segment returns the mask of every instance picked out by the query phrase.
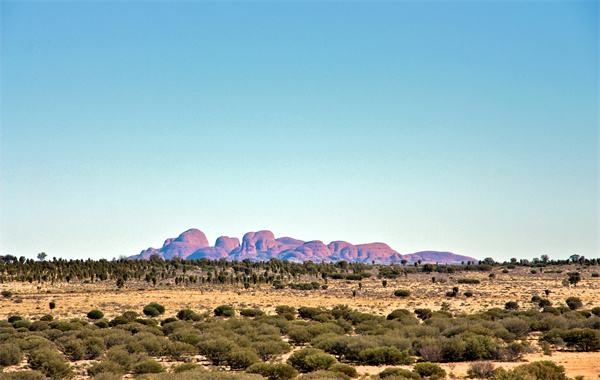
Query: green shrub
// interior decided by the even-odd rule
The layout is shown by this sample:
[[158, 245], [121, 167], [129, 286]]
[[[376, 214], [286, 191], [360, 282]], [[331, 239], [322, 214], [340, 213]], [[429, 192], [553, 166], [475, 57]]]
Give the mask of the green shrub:
[[219, 365], [224, 364], [228, 357], [230, 353], [236, 346], [230, 341], [224, 338], [219, 338], [201, 342], [197, 345], [201, 354], [206, 356], [214, 365]]
[[252, 365], [246, 369], [246, 373], [260, 374], [261, 376], [266, 377], [271, 380], [288, 380], [293, 378], [297, 376], [298, 372], [291, 365], [285, 364], [272, 364], [261, 362], [259, 362]]
[[591, 310], [591, 312], [593, 315], [600, 316], [600, 307], [593, 307]]
[[0, 373], [0, 380], [47, 380], [47, 377], [42, 373], [38, 371], [30, 370], [21, 370], [17, 371], [3, 373]]
[[378, 347], [376, 348], [366, 349], [359, 354], [359, 361], [367, 365], [379, 366], [380, 365], [408, 365], [413, 363], [414, 359], [409, 355], [407, 351], [401, 351], [394, 347]]
[[384, 370], [378, 374], [379, 378], [384, 379], [388, 378], [397, 379], [395, 378], [404, 379], [412, 379], [419, 380], [423, 378], [420, 375], [407, 369], [405, 369], [394, 367], [389, 367]]
[[10, 298], [12, 297], [14, 293], [12, 291], [8, 290], [4, 290], [0, 293], [2, 296], [2, 297], [6, 298]]
[[249, 349], [240, 349], [232, 351], [227, 357], [226, 360], [226, 364], [230, 366], [234, 370], [244, 370], [253, 364], [259, 361], [257, 354], [253, 351]]
[[148, 316], [151, 317], [155, 317], [159, 315], [164, 314], [165, 310], [164, 306], [161, 305], [157, 303], [154, 302], [147, 305], [143, 308], [143, 313]]
[[196, 369], [202, 367], [198, 364], [192, 363], [184, 363], [182, 364], [176, 365], [172, 367], [174, 373], [179, 373]]
[[415, 364], [414, 369], [413, 367], [414, 372], [418, 374], [422, 377], [432, 379], [443, 379], [446, 377], [446, 373], [444, 369], [438, 365], [433, 363], [425, 362], [423, 363], [419, 363]]
[[215, 316], [232, 317], [235, 315], [235, 311], [233, 307], [226, 305], [222, 305], [214, 309], [214, 314]]
[[579, 351], [583, 351], [587, 352], [600, 350], [600, 331], [596, 329], [584, 328], [586, 329], [575, 328], [577, 329], [568, 330], [561, 334], [562, 340], [566, 343], [567, 347], [572, 347]]
[[87, 313], [87, 317], [90, 319], [96, 320], [100, 319], [104, 317], [104, 313], [102, 311], [95, 309]]
[[153, 359], [148, 359], [140, 362], [134, 365], [133, 369], [133, 373], [137, 374], [156, 373], [164, 372], [165, 370], [160, 363]]
[[306, 348], [294, 352], [289, 358], [287, 363], [302, 372], [308, 372], [320, 369], [328, 369], [332, 364], [337, 363], [337, 360], [332, 356], [318, 349], [312, 348]]
[[515, 301], [509, 301], [505, 303], [505, 309], [508, 310], [518, 310], [519, 308], [519, 306], [517, 302]]
[[355, 378], [359, 376], [357, 370], [353, 367], [347, 364], [335, 363], [328, 368], [328, 372], [329, 371], [337, 373], [341, 373], [351, 378]]
[[276, 314], [281, 315], [288, 314], [288, 313], [293, 315], [296, 314], [296, 309], [293, 307], [286, 305], [278, 305], [280, 306], [276, 306], [275, 310]]
[[35, 370], [38, 370], [48, 377], [55, 379], [66, 379], [70, 378], [74, 375], [64, 357], [57, 352], [46, 348], [34, 350], [30, 353], [30, 355], [28, 362], [31, 368]]
[[126, 311], [122, 313], [122, 317], [129, 320], [134, 320], [138, 318], [140, 314], [135, 311]]
[[394, 291], [394, 296], [399, 297], [406, 297], [410, 296], [411, 292], [409, 290], [405, 289], [399, 289]]
[[101, 320], [99, 321], [97, 321], [93, 324], [102, 329], [108, 328], [109, 327], [109, 323], [107, 321]]
[[466, 297], [471, 297], [473, 296], [473, 292], [471, 291], [467, 291], [463, 293]]
[[430, 318], [433, 312], [430, 309], [426, 308], [418, 308], [420, 309], [415, 309], [414, 312], [418, 317], [419, 319], [424, 320]]
[[551, 361], [536, 361], [526, 364], [520, 365], [508, 372], [508, 379], [521, 379], [532, 378], [538, 380], [566, 380], [567, 378], [564, 372], [564, 367], [557, 365]]
[[189, 309], [182, 309], [177, 313], [177, 317], [179, 320], [190, 321], [199, 321], [201, 320], [201, 316], [195, 312]]
[[261, 310], [257, 308], [245, 308], [247, 309], [242, 309], [240, 310], [240, 314], [241, 316], [250, 317], [256, 317], [264, 315], [264, 312]]
[[349, 378], [345, 375], [326, 370], [319, 370], [312, 372], [303, 374], [298, 377], [298, 380], [349, 380]]
[[577, 297], [569, 297], [566, 299], [566, 303], [568, 307], [572, 310], [576, 310], [582, 307], [583, 305], [582, 301]]
[[20, 363], [23, 357], [23, 353], [18, 345], [11, 343], [2, 343], [0, 346], [0, 366], [4, 366], [4, 367], [16, 365]]
[[462, 278], [457, 280], [457, 282], [460, 284], [480, 284], [480, 280], [479, 279], [467, 278]]

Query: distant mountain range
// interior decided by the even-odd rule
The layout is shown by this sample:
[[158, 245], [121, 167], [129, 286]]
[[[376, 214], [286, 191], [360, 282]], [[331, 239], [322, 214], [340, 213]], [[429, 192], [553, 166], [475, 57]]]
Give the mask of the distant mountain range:
[[302, 262], [310, 260], [314, 262], [331, 262], [344, 260], [349, 262], [378, 263], [384, 264], [399, 263], [403, 260], [412, 263], [421, 260], [422, 263], [439, 263], [456, 264], [469, 261], [477, 261], [477, 259], [448, 252], [430, 251], [425, 251], [404, 255], [397, 252], [384, 243], [375, 243], [354, 245], [344, 241], [334, 241], [326, 245], [321, 241], [317, 240], [307, 242], [289, 237], [276, 238], [272, 232], [267, 230], [246, 233], [242, 239], [241, 245], [239, 238], [222, 236], [217, 239], [214, 246], [210, 245], [204, 233], [197, 229], [191, 229], [184, 232], [176, 238], [168, 238], [160, 249], [150, 248], [143, 250], [140, 254], [129, 257], [131, 259], [148, 259], [153, 255], [166, 259], [177, 257], [188, 259], [223, 259], [240, 261], [247, 259], [254, 261], [267, 261], [273, 258], [295, 262]]

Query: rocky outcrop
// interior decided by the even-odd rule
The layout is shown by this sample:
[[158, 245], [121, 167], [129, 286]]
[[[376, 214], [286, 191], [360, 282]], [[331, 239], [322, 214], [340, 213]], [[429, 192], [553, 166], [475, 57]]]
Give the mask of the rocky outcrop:
[[298, 262], [311, 260], [315, 262], [329, 262], [345, 260], [349, 262], [378, 263], [386, 264], [399, 263], [403, 260], [410, 262], [433, 263], [439, 263], [458, 264], [462, 262], [478, 261], [474, 258], [454, 254], [450, 252], [426, 251], [403, 255], [394, 250], [385, 243], [375, 243], [354, 245], [344, 241], [334, 241], [326, 245], [321, 241], [315, 240], [306, 242], [288, 237], [275, 238], [274, 234], [267, 230], [246, 233], [243, 237], [241, 244], [239, 238], [222, 236], [217, 239], [214, 247], [210, 247], [205, 234], [196, 229], [191, 229], [174, 238], [167, 239], [161, 249], [149, 248], [130, 258], [135, 259], [149, 259], [153, 254], [165, 259], [176, 257], [191, 259], [199, 259], [204, 258], [212, 260], [224, 259], [241, 261], [248, 259], [254, 261], [267, 261], [273, 258]]
[[169, 259], [176, 257], [186, 258], [201, 248], [209, 247], [210, 245], [204, 233], [197, 229], [191, 229], [182, 233], [176, 238], [166, 239], [161, 249], [149, 248], [133, 258], [148, 259], [151, 255], [156, 255], [164, 259]]
[[218, 247], [223, 249], [228, 253], [232, 252], [235, 249], [240, 246], [240, 243], [238, 238], [233, 238], [225, 236], [222, 236], [216, 239], [215, 247]]

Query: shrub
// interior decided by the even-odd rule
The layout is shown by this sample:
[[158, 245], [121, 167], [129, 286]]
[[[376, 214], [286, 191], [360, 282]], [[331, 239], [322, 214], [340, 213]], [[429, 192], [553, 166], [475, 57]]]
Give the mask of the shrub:
[[443, 379], [447, 376], [445, 370], [438, 365], [433, 363], [426, 362], [422, 363], [416, 363], [413, 369], [415, 373], [419, 374], [420, 376], [432, 379]]
[[600, 331], [596, 329], [585, 328], [585, 329], [576, 328], [571, 330], [565, 331], [561, 336], [563, 340], [567, 345], [567, 347], [573, 347], [579, 351], [584, 351], [588, 352], [593, 351], [600, 351]]
[[219, 365], [225, 363], [230, 353], [236, 346], [230, 341], [226, 339], [222, 338], [218, 338], [201, 342], [197, 345], [201, 354], [206, 356], [214, 365]]
[[471, 291], [467, 291], [463, 293], [466, 297], [471, 297], [473, 296], [473, 292]]
[[413, 379], [418, 380], [422, 379], [420, 375], [407, 369], [405, 369], [394, 367], [389, 367], [384, 370], [378, 374], [379, 378], [384, 379], [388, 378], [397, 379]]
[[271, 364], [260, 362], [252, 365], [246, 369], [246, 373], [254, 373], [259, 374], [271, 380], [286, 380], [291, 379], [297, 376], [298, 372], [291, 365], [285, 364]]
[[44, 321], [49, 322], [53, 321], [54, 318], [53, 317], [51, 314], [47, 314], [43, 316], [40, 319], [40, 321]]
[[22, 317], [19, 315], [11, 315], [13, 316], [9, 316], [7, 320], [10, 323], [14, 323], [14, 322], [22, 320]]
[[395, 290], [394, 295], [397, 297], [407, 297], [411, 294], [409, 290], [405, 289], [397, 289], [399, 290]]
[[247, 309], [242, 309], [240, 310], [240, 314], [241, 316], [250, 317], [255, 317], [264, 315], [264, 313], [262, 310], [255, 308], [245, 308]]
[[151, 317], [155, 317], [164, 313], [165, 311], [165, 307], [157, 303], [154, 302], [147, 305], [143, 308], [143, 313], [148, 316]]
[[30, 370], [20, 370], [18, 371], [8, 372], [4, 373], [0, 373], [0, 379], [3, 380], [47, 380], [46, 376], [42, 373], [38, 371]]
[[480, 284], [480, 280], [471, 278], [462, 278], [457, 280], [457, 282], [460, 284]]
[[90, 319], [96, 320], [100, 319], [104, 317], [104, 313], [102, 311], [95, 309], [87, 313], [87, 317]]
[[335, 363], [328, 368], [328, 371], [339, 373], [343, 374], [351, 378], [355, 378], [359, 376], [357, 370], [353, 367], [347, 364]]
[[582, 307], [583, 305], [582, 301], [577, 297], [569, 297], [566, 299], [566, 303], [568, 307], [572, 310], [576, 310]]
[[38, 370], [48, 377], [59, 380], [70, 378], [74, 375], [69, 365], [66, 361], [64, 357], [57, 352], [46, 348], [41, 348], [31, 352], [28, 362], [31, 368], [35, 370]]
[[600, 316], [600, 307], [594, 307], [591, 309], [591, 313], [597, 316]]
[[492, 359], [493, 353], [496, 349], [496, 345], [493, 339], [487, 336], [476, 335], [468, 338], [465, 342], [465, 353], [464, 355], [467, 360], [473, 360]]
[[13, 326], [15, 329], [24, 328], [29, 329], [32, 323], [30, 321], [26, 320], [19, 320], [14, 322], [13, 321]]
[[401, 351], [394, 347], [378, 347], [376, 348], [366, 349], [359, 354], [359, 361], [365, 364], [377, 366], [380, 365], [406, 365], [411, 364], [415, 361], [408, 353], [407, 351]]
[[32, 323], [31, 324], [29, 328], [30, 331], [44, 331], [50, 329], [48, 322], [39, 320], [40, 321], [35, 321]]
[[526, 364], [520, 365], [508, 372], [508, 379], [519, 379], [532, 378], [538, 380], [566, 380], [567, 378], [564, 373], [564, 367], [557, 365], [551, 361], [536, 361]]
[[153, 359], [148, 359], [140, 362], [133, 366], [133, 373], [137, 374], [154, 373], [159, 373], [165, 371], [163, 367], [160, 363]]
[[286, 305], [280, 305], [275, 308], [275, 310], [276, 314], [281, 315], [288, 314], [294, 314], [296, 313], [296, 309], [293, 307]]
[[467, 371], [468, 376], [472, 378], [487, 379], [491, 378], [493, 376], [495, 368], [491, 362], [487, 361], [477, 361], [472, 363], [471, 363]]
[[138, 318], [140, 314], [134, 311], [126, 311], [122, 313], [122, 317], [127, 319], [130, 320], [134, 320]]
[[0, 346], [0, 365], [5, 367], [19, 364], [23, 358], [23, 354], [19, 346], [15, 344], [11, 343], [2, 343]]
[[247, 349], [240, 349], [232, 352], [227, 356], [226, 360], [226, 364], [230, 366], [234, 370], [244, 370], [253, 364], [259, 361], [258, 357], [254, 351]]
[[519, 306], [517, 302], [515, 301], [510, 301], [505, 303], [505, 309], [508, 310], [518, 310]]
[[6, 298], [10, 298], [12, 297], [14, 293], [12, 291], [8, 290], [4, 290], [0, 293], [2, 296], [2, 297]]
[[424, 360], [430, 362], [438, 362], [442, 361], [443, 357], [443, 353], [442, 348], [436, 345], [428, 345], [423, 347], [419, 350], [419, 353]]
[[199, 321], [201, 320], [201, 316], [195, 312], [189, 309], [182, 309], [177, 313], [177, 317], [179, 320], [190, 321]]
[[102, 329], [107, 328], [109, 327], [109, 323], [107, 321], [101, 320], [96, 322], [93, 324]]
[[235, 315], [235, 310], [230, 306], [226, 305], [222, 305], [214, 309], [214, 314], [215, 316], [232, 317]]
[[76, 339], [71, 339], [67, 338], [69, 339], [63, 343], [62, 351], [70, 361], [74, 361], [83, 360], [85, 357], [85, 350], [80, 340]]
[[289, 357], [288, 362], [291, 365], [302, 372], [308, 372], [320, 369], [326, 369], [338, 361], [332, 356], [325, 353], [321, 350], [313, 348], [306, 348], [295, 352]]
[[430, 318], [433, 313], [432, 310], [425, 308], [414, 309], [414, 313], [417, 314], [418, 318], [422, 320], [426, 320], [426, 319]]

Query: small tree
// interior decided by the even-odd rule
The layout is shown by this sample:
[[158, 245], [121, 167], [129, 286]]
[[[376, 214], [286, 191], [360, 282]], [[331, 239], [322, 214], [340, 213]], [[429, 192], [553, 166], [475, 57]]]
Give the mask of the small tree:
[[582, 307], [583, 305], [582, 301], [577, 297], [569, 297], [566, 299], [566, 303], [568, 307], [572, 310], [576, 310]]
[[44, 252], [40, 252], [42, 253], [38, 253], [37, 258], [41, 261], [45, 261], [47, 257], [47, 254]]

